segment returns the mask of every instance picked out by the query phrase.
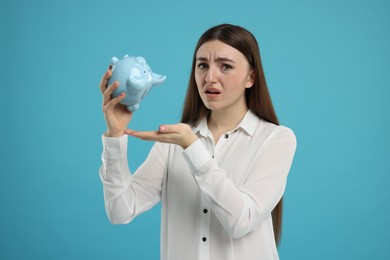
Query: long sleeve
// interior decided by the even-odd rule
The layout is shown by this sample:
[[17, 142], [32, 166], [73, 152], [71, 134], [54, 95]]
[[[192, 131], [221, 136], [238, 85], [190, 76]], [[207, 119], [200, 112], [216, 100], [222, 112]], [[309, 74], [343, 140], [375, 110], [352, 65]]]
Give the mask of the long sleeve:
[[[238, 157], [236, 163], [241, 167], [234, 167], [237, 172], [239, 168], [246, 173], [231, 172], [230, 169], [221, 169], [213, 158], [203, 143], [199, 140], [186, 149], [184, 153], [187, 160], [191, 166], [192, 172], [199, 187], [202, 193], [207, 200], [216, 216], [225, 228], [232, 238], [237, 238], [242, 237], [257, 228], [260, 223], [264, 218], [269, 216], [271, 212], [281, 198], [285, 189], [288, 173], [291, 166], [296, 147], [296, 141], [295, 136], [290, 129], [283, 127], [278, 127], [278, 130], [272, 133], [251, 155], [250, 163], [246, 165], [240, 165], [241, 163]], [[238, 184], [233, 182], [228, 176], [234, 176], [237, 175], [245, 176], [242, 182]]]
[[127, 142], [128, 137], [125, 135], [119, 138], [113, 138], [102, 136], [104, 149], [102, 155], [102, 166], [100, 167], [99, 174], [103, 184], [105, 208], [109, 219], [113, 224], [124, 224], [129, 222], [138, 215], [154, 206], [161, 198], [161, 191], [164, 174], [166, 170], [165, 166], [166, 162], [167, 151], [163, 145], [156, 143], [152, 148], [147, 158], [141, 166], [135, 172], [132, 176], [128, 167], [127, 154]]

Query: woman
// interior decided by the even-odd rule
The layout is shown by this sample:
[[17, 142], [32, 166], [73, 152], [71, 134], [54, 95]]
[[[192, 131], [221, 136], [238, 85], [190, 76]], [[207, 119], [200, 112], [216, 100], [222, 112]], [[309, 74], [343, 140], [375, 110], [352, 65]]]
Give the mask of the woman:
[[[277, 251], [281, 220], [281, 201], [296, 146], [295, 136], [290, 129], [279, 125], [267, 88], [260, 59], [258, 45], [254, 36], [242, 27], [227, 24], [223, 24], [210, 29], [202, 35], [195, 49], [189, 85], [185, 101], [181, 123], [173, 125], [161, 125], [157, 131], [143, 132], [126, 129], [133, 114], [118, 103], [124, 98], [124, 94], [112, 99], [111, 94], [118, 86], [117, 82], [107, 88], [107, 81], [111, 74], [110, 68], [104, 75], [100, 86], [103, 94], [103, 110], [107, 125], [107, 131], [103, 136], [103, 163], [100, 174], [104, 189], [105, 206], [110, 221], [115, 224], [128, 223], [141, 213], [149, 209], [162, 200], [161, 259], [210, 259], [215, 260], [244, 259], [279, 259]], [[144, 163], [131, 176], [127, 161], [127, 135], [143, 139], [156, 141]]]

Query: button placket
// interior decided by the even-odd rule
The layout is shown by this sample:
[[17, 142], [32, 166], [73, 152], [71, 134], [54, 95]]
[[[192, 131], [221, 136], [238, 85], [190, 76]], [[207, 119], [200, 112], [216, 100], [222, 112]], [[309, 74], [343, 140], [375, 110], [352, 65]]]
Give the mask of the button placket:
[[199, 239], [200, 245], [199, 251], [200, 259], [205, 259], [205, 260], [209, 259], [209, 235], [210, 229], [209, 231], [210, 221], [210, 211], [205, 202], [203, 196], [202, 198], [202, 202], [200, 210], [201, 217], [200, 215], [201, 220], [200, 227], [200, 235]]

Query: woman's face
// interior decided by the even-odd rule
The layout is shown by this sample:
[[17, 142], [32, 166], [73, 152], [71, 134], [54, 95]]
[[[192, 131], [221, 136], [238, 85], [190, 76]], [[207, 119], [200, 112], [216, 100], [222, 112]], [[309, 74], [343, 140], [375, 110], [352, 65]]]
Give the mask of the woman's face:
[[253, 71], [250, 65], [244, 55], [236, 49], [218, 40], [212, 40], [201, 45], [196, 54], [195, 75], [195, 79], [200, 96], [203, 102], [208, 109], [212, 110], [243, 109], [242, 105], [246, 110], [245, 89], [251, 87], [254, 82]]

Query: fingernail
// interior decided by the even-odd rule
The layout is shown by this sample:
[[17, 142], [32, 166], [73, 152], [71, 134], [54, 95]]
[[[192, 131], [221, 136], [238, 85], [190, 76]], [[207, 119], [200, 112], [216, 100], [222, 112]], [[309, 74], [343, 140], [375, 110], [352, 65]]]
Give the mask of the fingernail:
[[165, 132], [166, 131], [166, 127], [164, 126], [160, 126], [160, 132]]
[[109, 65], [108, 69], [111, 70], [112, 69], [112, 65]]

